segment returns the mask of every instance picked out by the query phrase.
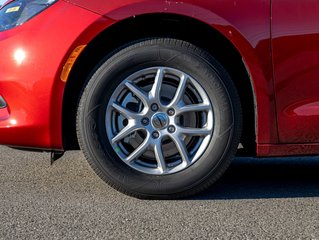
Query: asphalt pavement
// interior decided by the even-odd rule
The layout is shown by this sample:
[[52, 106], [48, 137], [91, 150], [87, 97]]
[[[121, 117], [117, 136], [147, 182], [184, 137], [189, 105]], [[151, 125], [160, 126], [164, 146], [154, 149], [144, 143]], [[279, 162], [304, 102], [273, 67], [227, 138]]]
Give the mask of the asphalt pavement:
[[68, 152], [51, 167], [49, 153], [37, 153], [14, 150], [7, 147], [0, 147], [0, 239], [165, 239], [303, 239], [319, 239], [319, 157], [263, 159], [245, 158], [236, 158], [228, 171], [218, 183], [207, 191], [197, 196], [188, 199], [175, 201], [150, 201], [134, 199], [117, 192], [106, 185], [92, 172], [80, 151]]

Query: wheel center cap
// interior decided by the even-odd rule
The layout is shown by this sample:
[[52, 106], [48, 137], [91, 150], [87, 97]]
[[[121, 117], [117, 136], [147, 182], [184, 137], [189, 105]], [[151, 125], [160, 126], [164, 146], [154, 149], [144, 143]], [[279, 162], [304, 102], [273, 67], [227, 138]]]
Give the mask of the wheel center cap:
[[154, 115], [153, 116], [151, 120], [153, 127], [157, 129], [161, 129], [167, 127], [169, 122], [168, 116], [164, 113], [158, 113]]

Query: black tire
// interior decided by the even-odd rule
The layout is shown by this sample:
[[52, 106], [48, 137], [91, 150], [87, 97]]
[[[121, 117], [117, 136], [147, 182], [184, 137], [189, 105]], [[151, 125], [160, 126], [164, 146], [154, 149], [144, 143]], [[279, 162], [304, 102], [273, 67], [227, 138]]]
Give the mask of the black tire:
[[[187, 42], [179, 40], [166, 38], [158, 38], [154, 39], [142, 40], [130, 44], [117, 51], [111, 56], [104, 60], [94, 73], [85, 86], [78, 106], [77, 125], [78, 140], [88, 162], [97, 175], [112, 187], [121, 192], [138, 198], [149, 199], [172, 199], [181, 198], [195, 194], [207, 188], [217, 180], [225, 171], [234, 157], [238, 146], [242, 127], [242, 115], [239, 97], [236, 89], [230, 77], [223, 67], [210, 55], [201, 49]], [[183, 170], [170, 174], [160, 175], [146, 174], [135, 169], [123, 162], [112, 147], [106, 132], [106, 110], [111, 96], [122, 81], [132, 74], [142, 69], [149, 68], [156, 66], [163, 66], [178, 69], [193, 77], [205, 90], [213, 106], [214, 120], [214, 130], [210, 141], [206, 149], [198, 160]]]

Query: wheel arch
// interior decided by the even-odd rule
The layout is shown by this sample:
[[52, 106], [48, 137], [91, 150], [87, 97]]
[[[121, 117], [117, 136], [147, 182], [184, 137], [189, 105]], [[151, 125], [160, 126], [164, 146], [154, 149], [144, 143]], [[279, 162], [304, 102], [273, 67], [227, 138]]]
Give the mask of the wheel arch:
[[[243, 108], [244, 122], [244, 131], [242, 140], [248, 148], [250, 153], [256, 152], [256, 145], [257, 113], [257, 107], [256, 84], [253, 80], [253, 76], [249, 73], [250, 65], [249, 61], [242, 61], [246, 58], [241, 51], [245, 51], [248, 59], [252, 58], [253, 53], [249, 44], [240, 34], [237, 30], [229, 25], [223, 27], [221, 19], [216, 25], [211, 25], [199, 20], [189, 17], [177, 14], [168, 14], [159, 13], [155, 14], [146, 14], [130, 17], [124, 20], [117, 22], [100, 33], [90, 42], [77, 60], [69, 76], [65, 89], [63, 98], [62, 121], [63, 144], [65, 150], [77, 149], [78, 145], [75, 126], [76, 112], [78, 101], [83, 85], [94, 69], [105, 56], [111, 55], [113, 51], [130, 42], [145, 38], [160, 37], [167, 37], [176, 38], [190, 42], [204, 49], [213, 55], [226, 69], [230, 74], [238, 90], [242, 102], [245, 107]], [[241, 50], [233, 43], [242, 44]]]

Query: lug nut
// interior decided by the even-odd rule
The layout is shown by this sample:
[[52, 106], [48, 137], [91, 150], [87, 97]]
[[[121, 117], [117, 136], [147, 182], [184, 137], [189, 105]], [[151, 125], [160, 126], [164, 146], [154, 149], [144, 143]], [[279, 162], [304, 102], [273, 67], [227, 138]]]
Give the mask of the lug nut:
[[124, 126], [127, 126], [128, 124], [128, 120], [126, 119], [124, 119], [122, 123], [123, 123]]
[[169, 116], [173, 116], [175, 114], [175, 110], [171, 108], [171, 110], [170, 108], [167, 112]]
[[143, 118], [141, 121], [141, 123], [145, 126], [149, 124], [149, 119], [147, 118]]
[[155, 140], [156, 139], [159, 137], [159, 133], [156, 131], [155, 130], [152, 134], [152, 136]]
[[171, 125], [168, 127], [168, 132], [170, 133], [174, 133], [176, 130], [175, 126]]
[[159, 108], [157, 104], [156, 105], [155, 103], [151, 105], [151, 110], [155, 112], [158, 111]]

